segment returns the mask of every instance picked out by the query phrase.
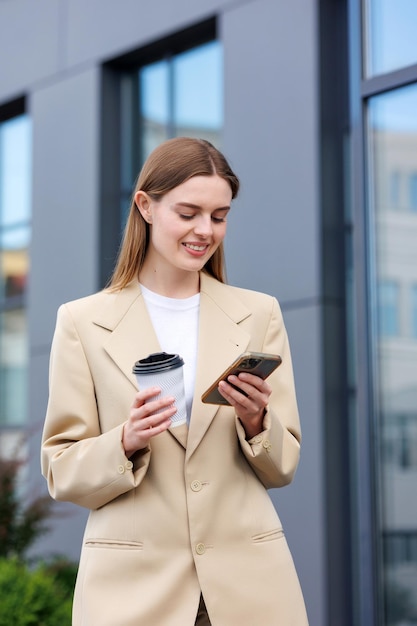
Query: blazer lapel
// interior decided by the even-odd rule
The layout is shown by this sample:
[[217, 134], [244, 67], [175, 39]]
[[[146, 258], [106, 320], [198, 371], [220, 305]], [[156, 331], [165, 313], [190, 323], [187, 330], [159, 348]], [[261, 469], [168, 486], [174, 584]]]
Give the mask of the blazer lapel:
[[[96, 316], [95, 323], [111, 331], [108, 338], [103, 347], [110, 357], [132, 384], [134, 388], [138, 390], [136, 379], [132, 371], [133, 366], [136, 361], [153, 353], [162, 351], [154, 329], [143, 297], [138, 283], [132, 282], [122, 291], [112, 294], [110, 304], [106, 309]], [[186, 425], [182, 427], [169, 428], [170, 433], [185, 447], [186, 446], [188, 429]]]
[[135, 377], [132, 372], [133, 365], [139, 359], [145, 357], [149, 354], [160, 350], [159, 344], [148, 313], [139, 285], [133, 281], [123, 290], [111, 295], [112, 299], [107, 307], [96, 316], [95, 323], [111, 331], [103, 347], [110, 357], [137, 390], [137, 385]]
[[[247, 348], [250, 338], [249, 334], [239, 326], [240, 322], [252, 314], [233, 294], [230, 288], [202, 272], [200, 276], [200, 306], [198, 352], [198, 362], [192, 412], [189, 429], [180, 427], [171, 427], [169, 431], [187, 450], [188, 457], [194, 452], [220, 407], [201, 403], [201, 396], [208, 386]], [[110, 357], [137, 390], [137, 383], [132, 371], [135, 361], [161, 349], [138, 283], [132, 282], [123, 290], [110, 295], [109, 304], [101, 311], [97, 313], [94, 323], [111, 331], [103, 346]]]
[[198, 353], [198, 362], [194, 397], [187, 444], [187, 457], [191, 456], [199, 444], [220, 406], [201, 403], [201, 396], [210, 384], [247, 348], [250, 338], [249, 334], [239, 326], [239, 322], [248, 317], [251, 313], [233, 294], [228, 286], [220, 283], [203, 272], [200, 276], [200, 307]]

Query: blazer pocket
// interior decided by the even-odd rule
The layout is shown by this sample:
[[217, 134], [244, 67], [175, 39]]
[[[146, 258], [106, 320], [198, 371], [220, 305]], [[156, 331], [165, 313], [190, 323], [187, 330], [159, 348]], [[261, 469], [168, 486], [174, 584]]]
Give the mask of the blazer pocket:
[[92, 548], [120, 549], [125, 549], [132, 550], [130, 549], [143, 550], [143, 542], [128, 541], [109, 539], [93, 538], [95, 539], [88, 539], [84, 542], [85, 547]]
[[252, 536], [252, 541], [255, 543], [262, 543], [277, 540], [284, 537], [284, 532], [282, 528], [272, 530], [268, 531]]

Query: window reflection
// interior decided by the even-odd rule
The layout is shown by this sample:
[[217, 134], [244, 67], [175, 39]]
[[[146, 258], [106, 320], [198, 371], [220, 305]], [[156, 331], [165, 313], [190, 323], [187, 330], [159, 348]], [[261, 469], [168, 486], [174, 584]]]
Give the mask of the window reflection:
[[415, 35], [417, 20], [417, 2], [413, 0], [367, 0], [367, 28], [366, 39], [368, 43], [367, 68], [366, 74], [371, 75], [384, 73], [417, 63], [417, 39]]
[[23, 425], [27, 417], [27, 380], [28, 342], [25, 306], [25, 298], [29, 268], [28, 250], [30, 237], [31, 193], [31, 153], [30, 122], [27, 115], [21, 115], [6, 121], [0, 122], [0, 426]]
[[222, 108], [223, 104], [222, 85], [222, 57], [219, 42], [213, 42], [176, 56], [173, 60], [174, 104], [174, 117], [175, 135], [180, 136], [184, 135], [198, 137], [202, 136], [218, 144], [220, 138], [219, 133], [222, 126]]
[[417, 279], [417, 213], [414, 207], [414, 177], [417, 170], [417, 86], [412, 86], [372, 98], [369, 107], [369, 140], [373, 178], [370, 182], [374, 197], [377, 298], [379, 316], [375, 342], [378, 365], [378, 388], [380, 460], [378, 483], [380, 487], [381, 516], [380, 525], [386, 586], [385, 592], [386, 624], [393, 626], [417, 623], [417, 375], [416, 291]]
[[393, 281], [384, 281], [379, 284], [378, 295], [379, 327], [378, 329], [380, 336], [385, 337], [394, 336], [398, 336], [400, 331], [399, 326], [399, 308], [400, 304], [399, 297], [399, 285]]
[[147, 155], [160, 143], [169, 138], [169, 130], [170, 120], [172, 115], [170, 101], [170, 63], [167, 61], [160, 61], [143, 67], [139, 70], [140, 110], [143, 153]]
[[145, 66], [139, 70], [139, 99], [142, 154], [141, 158], [142, 162], [157, 145], [166, 139], [178, 136], [193, 136], [207, 139], [219, 147], [223, 121], [222, 66], [222, 50], [219, 41], [213, 41]]
[[163, 141], [172, 137], [185, 136], [204, 138], [220, 148], [223, 123], [223, 69], [222, 48], [221, 43], [215, 40], [186, 50], [178, 54], [167, 52], [164, 58], [143, 66], [123, 76], [121, 83], [121, 178], [120, 211], [122, 229], [126, 220], [131, 198], [131, 192], [137, 173], [150, 152]]
[[30, 195], [31, 191], [30, 178], [31, 171], [30, 158], [30, 130], [29, 121], [27, 115], [22, 115], [0, 123], [0, 274], [1, 278], [0, 293], [0, 301], [9, 297], [24, 294], [27, 282], [28, 266], [28, 249], [30, 234]]
[[27, 365], [28, 357], [27, 350], [28, 346], [26, 316], [24, 309], [18, 309], [4, 312], [0, 315], [0, 425], [10, 425], [25, 424], [27, 411]]

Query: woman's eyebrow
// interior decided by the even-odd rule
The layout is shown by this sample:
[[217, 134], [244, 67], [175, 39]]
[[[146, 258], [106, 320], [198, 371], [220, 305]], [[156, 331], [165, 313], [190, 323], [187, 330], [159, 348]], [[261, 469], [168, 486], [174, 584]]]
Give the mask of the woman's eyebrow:
[[[177, 207], [182, 207], [189, 208], [197, 210], [201, 210], [203, 208], [199, 205], [196, 205], [192, 203], [186, 202], [178, 202], [173, 205]], [[227, 206], [215, 208], [214, 211], [219, 211], [223, 210], [226, 211], [230, 210], [230, 206], [228, 204]]]

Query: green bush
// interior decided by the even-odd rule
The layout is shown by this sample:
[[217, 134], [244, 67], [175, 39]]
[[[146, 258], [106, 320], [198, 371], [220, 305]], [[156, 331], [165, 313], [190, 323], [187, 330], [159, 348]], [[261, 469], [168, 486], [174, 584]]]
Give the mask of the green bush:
[[48, 530], [48, 520], [52, 515], [52, 500], [48, 495], [35, 497], [29, 502], [24, 503], [18, 494], [17, 487], [18, 473], [25, 461], [20, 460], [0, 458], [0, 557], [15, 557], [22, 558], [36, 539]]
[[0, 559], [0, 626], [59, 626], [71, 626], [71, 616], [72, 594], [69, 594], [65, 584], [61, 583], [58, 576], [47, 566], [43, 564], [32, 570], [25, 564], [15, 559]]

